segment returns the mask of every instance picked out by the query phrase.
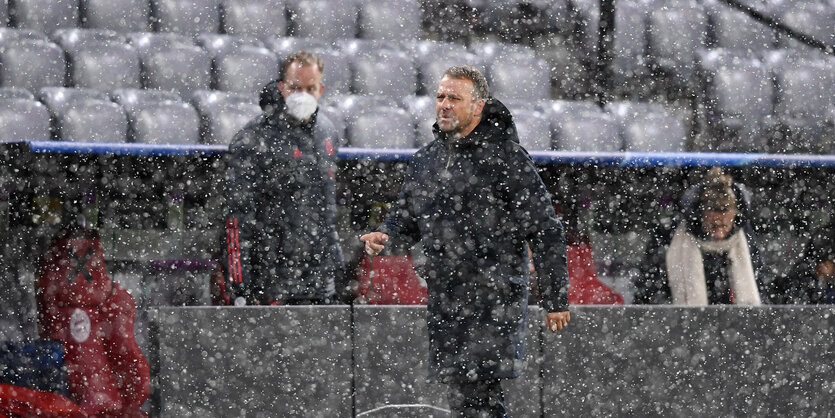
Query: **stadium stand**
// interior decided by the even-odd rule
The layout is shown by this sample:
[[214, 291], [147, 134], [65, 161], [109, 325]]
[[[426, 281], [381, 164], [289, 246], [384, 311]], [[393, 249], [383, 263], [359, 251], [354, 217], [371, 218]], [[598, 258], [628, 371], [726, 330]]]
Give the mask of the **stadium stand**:
[[205, 90], [195, 92], [190, 100], [200, 116], [201, 123], [200, 134], [202, 144], [229, 144], [234, 135], [251, 120], [261, 114], [261, 109], [250, 95], [230, 92], [223, 92]]
[[153, 30], [160, 32], [175, 32], [192, 38], [202, 33], [218, 33], [220, 28], [220, 9], [219, 0], [192, 0], [188, 1], [170, 0], [150, 0], [151, 10], [151, 19]]
[[416, 146], [420, 147], [434, 140], [434, 135], [432, 129], [435, 122], [435, 97], [426, 95], [428, 96], [409, 96], [402, 99], [401, 105], [405, 110], [412, 115], [416, 131]]
[[[781, 16], [783, 22], [789, 26], [801, 30], [804, 34], [812, 37], [829, 45], [835, 44], [835, 7], [825, 2], [798, 2], [790, 7], [787, 6]], [[781, 47], [794, 49], [809, 50], [806, 46], [795, 40], [791, 40], [784, 36], [781, 36], [779, 43]]]
[[535, 111], [531, 112], [519, 112], [512, 114], [515, 122], [520, 143], [526, 150], [550, 150], [552, 146], [550, 127], [547, 121], [541, 113]]
[[0, 86], [9, 87], [20, 87], [35, 91], [46, 86], [64, 86], [65, 68], [64, 52], [58, 45], [45, 40], [26, 37], [21, 38], [5, 40], [0, 44]]
[[12, 91], [4, 87], [0, 92], [0, 141], [29, 140], [51, 140], [50, 127], [50, 117], [49, 112], [43, 104], [34, 100], [30, 92], [28, 97], [13, 97], [17, 94], [24, 96], [25, 90], [16, 89]]
[[127, 133], [127, 122], [125, 114], [121, 107], [111, 101], [106, 94], [97, 90], [82, 88], [46, 87], [39, 92], [39, 100], [45, 104], [52, 117], [52, 137], [56, 140], [79, 142], [125, 142]]
[[211, 58], [208, 52], [192, 43], [190, 39], [182, 35], [171, 33], [134, 33], [128, 35], [128, 42], [136, 48], [140, 55], [142, 70], [143, 87], [150, 89], [158, 89], [174, 91], [179, 93], [181, 97], [187, 97], [197, 90], [211, 88]]
[[348, 39], [356, 37], [357, 33], [358, 7], [355, 1], [331, 0], [287, 0], [288, 24], [288, 34], [295, 37], [304, 38], [316, 38], [331, 42], [343, 39]]
[[279, 62], [292, 52], [302, 49], [314, 52], [321, 57], [325, 65], [323, 76], [323, 81], [326, 86], [324, 97], [347, 94], [351, 92], [352, 77], [351, 73], [350, 60], [344, 52], [336, 48], [331, 42], [317, 38], [275, 37], [266, 40], [265, 45], [276, 54]]
[[249, 41], [228, 35], [207, 35], [213, 40], [202, 38], [212, 45], [210, 53], [212, 57], [212, 85], [214, 89], [231, 92], [241, 92], [255, 97], [263, 86], [278, 77], [279, 71], [279, 63], [275, 54], [271, 51], [256, 44], [257, 40], [251, 37]]
[[379, 148], [388, 149], [415, 148], [415, 134], [412, 122], [412, 117], [403, 109], [386, 106], [382, 107], [371, 108], [354, 116], [347, 125], [348, 135], [347, 133], [349, 146], [364, 148]]
[[223, 33], [234, 35], [247, 35], [262, 38], [286, 35], [287, 29], [284, 0], [221, 0], [220, 5], [221, 28]]
[[355, 50], [356, 54], [348, 54], [351, 59], [351, 65], [353, 77], [352, 90], [355, 94], [374, 95], [380, 95], [397, 98], [415, 94], [417, 90], [417, 71], [411, 58], [404, 52], [394, 49], [382, 48], [363, 51], [363, 48], [380, 44], [374, 43], [362, 43], [362, 41], [353, 41], [352, 45], [347, 46], [349, 50]]
[[623, 146], [617, 122], [613, 116], [600, 112], [596, 113], [589, 112], [573, 115], [560, 115], [553, 113], [556, 117], [551, 124], [553, 146], [554, 150], [569, 151], [588, 151], [611, 152], [621, 151]]
[[668, 114], [662, 105], [653, 103], [628, 102], [616, 102], [607, 104], [606, 110], [615, 117], [619, 124], [620, 132], [624, 142], [624, 150], [629, 151], [664, 152], [682, 152], [686, 151], [687, 134], [684, 124], [678, 119]]
[[[706, 8], [710, 22], [712, 40], [714, 47], [746, 51], [757, 51], [774, 48], [777, 43], [777, 35], [772, 31], [763, 30], [762, 25], [740, 11], [731, 9], [715, 0], [705, 2]], [[769, 15], [774, 6], [769, 7], [768, 2], [760, 2], [758, 10]]]
[[200, 142], [200, 119], [194, 107], [182, 101], [174, 92], [134, 89], [120, 89], [113, 92], [113, 99], [124, 108], [129, 123], [128, 138], [130, 142], [149, 144], [196, 144]]
[[9, 23], [11, 27], [35, 30], [49, 34], [58, 29], [70, 27], [77, 27], [79, 22], [78, 0], [14, 0], [9, 3], [8, 11], [9, 15]]
[[150, 9], [150, 4], [148, 0], [80, 0], [79, 4], [81, 24], [84, 28], [113, 30], [120, 33], [143, 32], [151, 30]]
[[110, 91], [117, 88], [141, 88], [139, 55], [133, 47], [127, 44], [124, 36], [113, 31], [100, 29], [88, 29], [72, 28], [57, 30], [53, 36], [55, 40], [65, 51], [67, 63], [67, 77], [66, 84], [74, 87], [93, 88], [105, 91]]
[[665, 77], [671, 89], [691, 87], [694, 80], [696, 51], [706, 46], [708, 25], [707, 16], [703, 7], [696, 2], [688, 5], [664, 7], [654, 10], [650, 15], [648, 29], [648, 48], [650, 56], [650, 64]]
[[22, 99], [35, 100], [34, 95], [28, 90], [23, 88], [13, 87], [0, 87], [0, 99]]
[[459, 44], [428, 41], [418, 41], [410, 47], [414, 54], [419, 80], [418, 93], [434, 96], [442, 74], [448, 68], [454, 65], [468, 64], [480, 69], [482, 73], [486, 71], [484, 63], [476, 54], [471, 52], [464, 46]]
[[358, 21], [359, 37], [365, 39], [375, 39], [393, 41], [414, 40], [419, 38], [421, 25], [421, 12], [419, 3], [415, 1], [401, 0], [397, 1], [387, 0], [358, 0], [359, 7]]

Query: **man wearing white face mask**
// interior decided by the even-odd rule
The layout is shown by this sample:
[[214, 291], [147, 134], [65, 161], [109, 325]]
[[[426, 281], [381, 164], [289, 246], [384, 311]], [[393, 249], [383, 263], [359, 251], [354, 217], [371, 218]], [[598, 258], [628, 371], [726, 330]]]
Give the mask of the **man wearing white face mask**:
[[233, 139], [225, 159], [227, 164], [225, 197], [226, 227], [221, 263], [225, 265], [225, 288], [234, 293], [229, 299], [238, 304], [327, 304], [332, 302], [335, 292], [335, 277], [342, 274], [343, 259], [335, 226], [335, 183], [337, 131], [329, 120], [317, 111], [317, 103], [324, 90], [322, 81], [323, 61], [313, 53], [298, 50], [282, 62], [281, 78], [268, 84], [261, 92], [260, 103], [264, 112], [244, 127]]

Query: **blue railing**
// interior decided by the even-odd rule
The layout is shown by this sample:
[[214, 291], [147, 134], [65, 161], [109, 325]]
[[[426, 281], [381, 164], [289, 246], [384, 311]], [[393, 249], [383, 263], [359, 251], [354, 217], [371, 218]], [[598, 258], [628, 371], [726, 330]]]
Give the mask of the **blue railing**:
[[[656, 152], [581, 152], [559, 151], [531, 151], [530, 154], [534, 161], [541, 164], [562, 164], [639, 167], [682, 166], [749, 166], [772, 167], [835, 167], [835, 155], [785, 154], [739, 153], [712, 153], [692, 152], [678, 153]], [[109, 143], [96, 143], [53, 141], [18, 141], [4, 143], [10, 146], [19, 146], [32, 153], [94, 154], [148, 156], [160, 156], [219, 155], [225, 153], [229, 148], [225, 145]], [[408, 161], [418, 149], [398, 149], [354, 148], [346, 147], [339, 150], [338, 157], [342, 160], [369, 160], [389, 162]]]

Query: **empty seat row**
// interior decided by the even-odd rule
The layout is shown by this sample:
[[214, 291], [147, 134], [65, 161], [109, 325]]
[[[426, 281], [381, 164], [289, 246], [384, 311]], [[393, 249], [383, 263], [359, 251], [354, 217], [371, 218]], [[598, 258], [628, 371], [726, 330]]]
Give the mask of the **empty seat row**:
[[[685, 151], [688, 134], [684, 123], [671, 114], [660, 104], [612, 103], [602, 110], [592, 102], [544, 100], [532, 103], [525, 101], [507, 102], [517, 126], [520, 143], [529, 150], [600, 151], [614, 152], [624, 150], [636, 151], [675, 152]], [[410, 148], [424, 145], [433, 139], [432, 129], [435, 119], [434, 98], [426, 96], [412, 96], [400, 99], [376, 96], [343, 96], [329, 99], [323, 107], [324, 111], [344, 132], [349, 146], [364, 148]]]
[[550, 97], [550, 73], [545, 62], [537, 57], [532, 48], [495, 43], [475, 44], [469, 49], [459, 45], [426, 41], [403, 44], [378, 41], [346, 40], [333, 44], [306, 38], [273, 38], [265, 42], [253, 37], [204, 33], [195, 40], [173, 33], [138, 32], [125, 35], [105, 30], [65, 29], [55, 31], [51, 41], [35, 32], [3, 28], [0, 32], [0, 86], [21, 87], [36, 90], [46, 86], [67, 86], [91, 88], [108, 91], [118, 88], [144, 88], [170, 90], [187, 97], [197, 90], [210, 88], [255, 95], [264, 84], [278, 77], [280, 59], [297, 49], [310, 49], [322, 55], [325, 67], [326, 94], [370, 94], [397, 97], [434, 92], [441, 74], [450, 65], [468, 63], [484, 70], [497, 96], [506, 99], [544, 99]]
[[177, 93], [155, 90], [129, 89], [116, 89], [110, 95], [97, 90], [80, 88], [46, 87], [41, 90], [37, 98], [26, 90], [18, 88], [0, 88], [0, 140], [47, 140], [51, 139], [81, 142], [105, 142], [110, 143], [131, 142], [153, 144], [201, 143], [208, 144], [224, 144], [229, 142], [234, 134], [248, 122], [261, 113], [260, 107], [247, 95], [214, 91], [198, 91], [193, 94], [190, 103], [183, 101]]
[[63, 28], [80, 27], [111, 30], [123, 33], [148, 31], [173, 32], [193, 37], [205, 33], [223, 33], [267, 37], [288, 35], [321, 38], [331, 40], [358, 37], [370, 39], [418, 39], [422, 16], [419, 0], [189, 0], [15, 0], [8, 3], [8, 26], [49, 32]]

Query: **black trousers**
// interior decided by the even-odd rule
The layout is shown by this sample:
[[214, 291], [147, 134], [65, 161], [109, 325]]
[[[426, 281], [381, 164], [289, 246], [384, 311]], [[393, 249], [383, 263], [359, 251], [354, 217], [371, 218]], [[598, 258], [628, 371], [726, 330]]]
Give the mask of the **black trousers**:
[[484, 380], [486, 381], [464, 382], [452, 382], [448, 383], [449, 388], [448, 395], [448, 399], [453, 418], [505, 418], [508, 416], [505, 406], [502, 388], [499, 380]]

